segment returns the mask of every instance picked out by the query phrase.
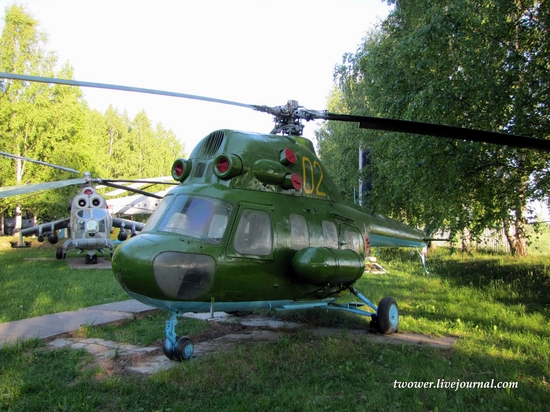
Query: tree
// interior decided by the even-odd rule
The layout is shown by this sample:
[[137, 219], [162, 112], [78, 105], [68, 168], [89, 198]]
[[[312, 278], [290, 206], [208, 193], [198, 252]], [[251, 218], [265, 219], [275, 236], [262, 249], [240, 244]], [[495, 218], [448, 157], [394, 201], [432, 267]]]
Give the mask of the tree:
[[[89, 171], [95, 177], [122, 178], [140, 178], [167, 175], [174, 159], [183, 155], [184, 148], [172, 131], [165, 130], [160, 123], [153, 128], [145, 112], [140, 112], [131, 122], [126, 113], [120, 114], [112, 106], [103, 114], [90, 109], [84, 100], [80, 88], [31, 82], [0, 80], [0, 150], [19, 155], [73, 168], [82, 172]], [[11, 6], [6, 9], [5, 23], [0, 40], [0, 70], [10, 72], [71, 79], [74, 71], [66, 64], [58, 73], [53, 73], [57, 60], [54, 53], [46, 51], [46, 36], [38, 30], [38, 23], [21, 6]], [[56, 219], [67, 215], [67, 204], [78, 189], [73, 186], [14, 199], [4, 200], [0, 203], [1, 211], [13, 212], [19, 201], [41, 219]], [[5, 186], [68, 179], [76, 176], [32, 163], [2, 159], [0, 163], [0, 185]]]
[[[48, 162], [70, 166], [75, 156], [69, 156], [71, 152], [70, 147], [78, 141], [79, 129], [83, 123], [79, 89], [69, 89], [41, 84], [4, 80], [1, 85], [3, 92], [0, 96], [0, 147], [3, 151]], [[1, 71], [25, 72], [37, 75], [52, 76], [56, 59], [54, 53], [47, 53], [44, 48], [46, 36], [38, 30], [38, 22], [28, 15], [22, 7], [13, 5], [6, 9], [5, 23], [0, 40], [0, 67]], [[3, 167], [0, 177], [0, 185], [24, 184], [39, 181], [51, 180], [60, 173], [43, 166], [18, 160], [8, 162], [14, 165], [12, 169]], [[49, 210], [53, 215], [52, 195], [42, 194], [25, 198], [25, 205], [39, 212]], [[71, 67], [64, 67], [58, 75], [62, 77], [70, 77], [72, 73]], [[16, 203], [5, 202], [4, 207], [11, 210]]]
[[[547, 64], [550, 60], [549, 5], [534, 0], [518, 2], [513, 0], [491, 1], [482, 3], [470, 0], [410, 0], [394, 1], [395, 9], [377, 31], [367, 36], [361, 48], [354, 54], [347, 55], [336, 73], [345, 103], [355, 113], [424, 121], [547, 138], [550, 130], [548, 101], [550, 86]], [[387, 133], [365, 132], [362, 140], [372, 151], [373, 198], [383, 211], [413, 223], [425, 225], [429, 230], [449, 229], [455, 232], [467, 231], [475, 235], [485, 228], [501, 225], [506, 229], [512, 253], [526, 255], [525, 225], [528, 200], [545, 195], [548, 189], [547, 156], [532, 151], [459, 141], [438, 140], [431, 137], [413, 136], [398, 136]], [[333, 135], [337, 140], [344, 137]]]

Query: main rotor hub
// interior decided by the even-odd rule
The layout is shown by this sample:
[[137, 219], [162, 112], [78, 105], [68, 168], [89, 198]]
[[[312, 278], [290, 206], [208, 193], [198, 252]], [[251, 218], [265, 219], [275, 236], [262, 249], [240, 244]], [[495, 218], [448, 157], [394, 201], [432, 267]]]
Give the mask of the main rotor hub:
[[301, 107], [296, 100], [288, 100], [286, 105], [282, 106], [269, 107], [267, 106], [255, 106], [255, 109], [260, 111], [269, 113], [274, 116], [275, 127], [271, 132], [271, 134], [276, 134], [301, 136], [304, 128], [302, 121], [303, 120], [309, 121], [315, 119], [325, 119], [327, 111], [316, 111], [304, 109], [302, 105]]
[[276, 134], [302, 136], [304, 126], [302, 125], [300, 117], [296, 116], [300, 107], [297, 100], [288, 100], [286, 106], [277, 106], [273, 108], [274, 121], [275, 125], [273, 131], [272, 129], [271, 134]]

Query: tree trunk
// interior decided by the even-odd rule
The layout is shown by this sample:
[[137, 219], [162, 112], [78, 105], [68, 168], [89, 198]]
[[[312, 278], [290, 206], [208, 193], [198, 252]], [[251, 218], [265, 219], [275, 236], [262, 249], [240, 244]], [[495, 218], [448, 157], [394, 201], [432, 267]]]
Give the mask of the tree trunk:
[[503, 221], [504, 231], [509, 245], [511, 254], [514, 256], [518, 256], [522, 257], [528, 255], [527, 240], [525, 230], [525, 221], [518, 219], [512, 226], [508, 220]]
[[466, 227], [463, 230], [461, 238], [461, 243], [462, 253], [466, 253], [470, 254], [472, 250], [472, 241], [470, 229]]

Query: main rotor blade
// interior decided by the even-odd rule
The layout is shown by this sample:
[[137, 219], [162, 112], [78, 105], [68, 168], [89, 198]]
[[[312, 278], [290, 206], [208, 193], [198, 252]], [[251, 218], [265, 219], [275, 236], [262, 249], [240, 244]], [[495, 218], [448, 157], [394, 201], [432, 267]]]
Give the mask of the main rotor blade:
[[408, 133], [418, 134], [457, 139], [475, 141], [517, 147], [550, 151], [550, 140], [546, 140], [517, 135], [451, 126], [384, 118], [330, 113], [326, 112], [323, 118], [330, 120], [350, 122], [358, 122], [360, 128]]
[[0, 199], [6, 198], [8, 197], [26, 194], [44, 190], [49, 190], [74, 185], [80, 185], [86, 183], [89, 179], [81, 178], [77, 178], [79, 179], [74, 179], [52, 182], [41, 183], [29, 185], [19, 186], [15, 186], [0, 188]]
[[125, 183], [148, 184], [158, 184], [175, 185], [179, 185], [179, 182], [170, 181], [167, 179], [173, 180], [173, 177], [165, 177], [145, 179], [108, 179], [100, 178], [99, 181], [102, 182], [110, 182]]
[[539, 139], [523, 136], [443, 125], [385, 118], [331, 113], [324, 111], [305, 110], [295, 106], [281, 106], [271, 107], [260, 105], [253, 105], [226, 100], [195, 95], [159, 90], [118, 85], [80, 81], [17, 74], [4, 72], [0, 72], [0, 78], [47, 83], [135, 92], [198, 100], [242, 107], [272, 114], [278, 119], [284, 119], [284, 123], [292, 123], [297, 119], [309, 120], [318, 119], [360, 123], [359, 128], [418, 134], [457, 139], [462, 140], [468, 140], [517, 147], [550, 151], [550, 140]]
[[45, 162], [33, 159], [4, 152], [0, 151], [0, 156], [8, 157], [18, 159], [35, 163], [47, 166], [65, 171], [77, 174], [81, 173], [73, 169], [57, 165], [52, 164]]
[[[124, 180], [118, 179], [100, 179], [101, 182], [128, 183], [132, 183], [125, 187], [128, 187], [134, 189], [142, 189], [145, 185], [145, 188], [153, 186], [158, 184], [167, 185], [179, 185], [179, 183], [173, 181], [173, 176], [164, 176], [164, 177], [145, 179]], [[105, 196], [117, 196], [131, 189], [116, 189], [108, 193], [105, 193]], [[97, 185], [96, 189], [104, 187], [101, 185]]]
[[85, 87], [106, 89], [142, 93], [189, 99], [211, 102], [248, 108], [255, 110], [257, 106], [238, 102], [202, 96], [175, 92], [152, 89], [127, 86], [101, 83], [81, 81], [63, 79], [37, 76], [24, 75], [5, 72], [0, 72], [0, 78], [16, 80], [27, 81], [56, 84]]
[[[133, 188], [127, 186], [116, 184], [111, 181], [104, 180], [100, 179], [97, 180], [97, 181], [107, 186], [112, 187], [117, 189], [121, 189], [125, 191], [128, 191], [155, 198], [160, 199], [164, 198], [163, 197], [155, 194], [156, 193], [147, 192], [139, 189]], [[160, 182], [156, 182], [157, 185]]]

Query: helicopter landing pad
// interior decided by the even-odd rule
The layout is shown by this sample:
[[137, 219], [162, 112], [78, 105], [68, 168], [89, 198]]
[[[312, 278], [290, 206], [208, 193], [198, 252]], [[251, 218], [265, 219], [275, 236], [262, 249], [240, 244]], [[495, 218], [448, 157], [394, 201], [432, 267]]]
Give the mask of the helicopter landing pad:
[[69, 268], [74, 269], [111, 269], [111, 261], [107, 260], [102, 257], [98, 256], [96, 264], [86, 264], [84, 256], [82, 256], [71, 258], [66, 258]]
[[[434, 337], [408, 332], [391, 335], [380, 335], [363, 330], [351, 330], [335, 328], [327, 328], [309, 327], [303, 324], [277, 320], [271, 317], [265, 317], [254, 315], [238, 317], [221, 312], [217, 312], [213, 318], [203, 314], [185, 314], [181, 316], [206, 320], [213, 322], [212, 327], [191, 337], [194, 342], [194, 359], [201, 358], [213, 354], [234, 349], [237, 345], [249, 342], [271, 341], [276, 342], [283, 336], [301, 331], [305, 331], [315, 337], [323, 337], [327, 336], [351, 339], [364, 339], [384, 345], [393, 344], [435, 348], [448, 351], [458, 339], [457, 337]], [[181, 364], [167, 359], [163, 354], [161, 346], [143, 347], [98, 339], [80, 339], [68, 336], [53, 340], [49, 345], [53, 348], [68, 347], [88, 350], [97, 360], [98, 364], [105, 365], [109, 363], [111, 372], [125, 373], [129, 371], [144, 374], [152, 374]]]

